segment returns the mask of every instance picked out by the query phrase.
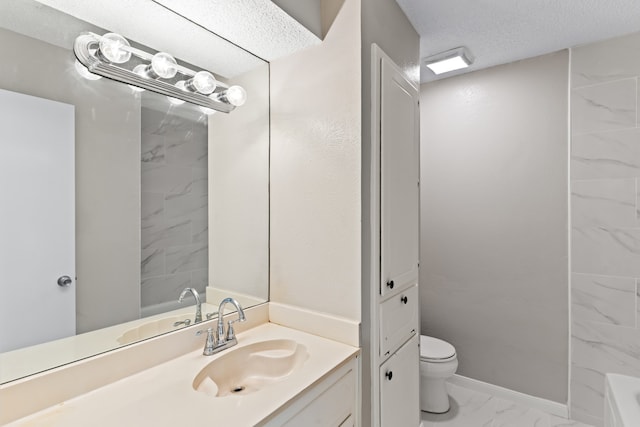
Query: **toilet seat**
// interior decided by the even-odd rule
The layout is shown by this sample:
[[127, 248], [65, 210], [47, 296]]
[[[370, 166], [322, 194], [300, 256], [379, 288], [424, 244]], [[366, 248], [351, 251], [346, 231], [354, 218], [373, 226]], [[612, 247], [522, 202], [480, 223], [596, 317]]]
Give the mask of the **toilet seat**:
[[432, 337], [421, 335], [420, 340], [420, 360], [426, 362], [437, 363], [450, 361], [456, 358], [456, 352], [454, 347], [449, 343], [445, 341]]

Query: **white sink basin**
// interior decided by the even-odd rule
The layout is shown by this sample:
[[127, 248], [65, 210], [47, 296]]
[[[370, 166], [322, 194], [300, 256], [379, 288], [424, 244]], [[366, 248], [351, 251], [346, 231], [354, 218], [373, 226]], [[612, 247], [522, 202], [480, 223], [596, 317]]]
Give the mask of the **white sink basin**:
[[306, 347], [292, 340], [284, 339], [276, 339], [254, 343], [243, 347], [233, 348], [225, 351], [222, 356], [210, 363], [198, 373], [193, 382], [193, 388], [197, 391], [216, 397], [221, 397], [233, 395], [246, 395], [263, 389], [274, 383], [284, 379], [298, 368], [304, 364], [308, 357], [308, 353]]
[[182, 314], [184, 315], [179, 315], [167, 317], [144, 323], [123, 333], [117, 340], [119, 344], [128, 344], [156, 336], [156, 335], [168, 332], [182, 328], [187, 325], [182, 324], [174, 327], [174, 323], [190, 319], [193, 325], [193, 314]]

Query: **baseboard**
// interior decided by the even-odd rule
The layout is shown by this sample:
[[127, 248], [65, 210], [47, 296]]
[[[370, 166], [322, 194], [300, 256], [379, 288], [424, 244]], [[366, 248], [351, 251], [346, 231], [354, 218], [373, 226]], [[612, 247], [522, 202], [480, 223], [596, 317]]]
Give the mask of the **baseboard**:
[[329, 314], [280, 303], [269, 302], [269, 321], [284, 326], [296, 329], [356, 347], [360, 347], [359, 338], [359, 322], [349, 319]]
[[492, 384], [473, 379], [456, 374], [448, 380], [450, 383], [455, 385], [501, 398], [507, 399], [516, 403], [521, 404], [551, 414], [561, 417], [568, 418], [568, 409], [567, 405], [552, 401], [542, 398], [533, 396]]

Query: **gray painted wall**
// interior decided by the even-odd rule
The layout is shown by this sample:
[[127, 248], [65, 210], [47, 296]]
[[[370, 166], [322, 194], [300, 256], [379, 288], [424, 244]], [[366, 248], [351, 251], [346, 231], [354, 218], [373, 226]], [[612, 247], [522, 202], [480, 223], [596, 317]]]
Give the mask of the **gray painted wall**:
[[3, 59], [0, 63], [0, 88], [75, 105], [76, 141], [76, 214], [77, 332], [81, 333], [138, 318], [140, 306], [140, 98], [132, 95], [127, 86], [104, 79], [97, 81], [86, 81], [74, 71], [74, 57], [71, 51], [0, 28], [0, 54]]
[[561, 403], [567, 402], [568, 354], [568, 206], [567, 195], [568, 165], [567, 128], [568, 52], [558, 53], [439, 81], [421, 86], [421, 273], [420, 280], [422, 333], [447, 340], [457, 348], [459, 363], [458, 374]]
[[640, 75], [640, 61], [637, 54], [640, 43], [640, 33], [573, 49], [571, 60], [572, 81], [571, 100], [572, 137], [571, 161], [572, 263], [571, 294], [572, 304], [571, 413], [574, 418], [595, 425], [603, 425], [604, 374], [609, 372], [640, 376], [640, 332], [637, 317], [637, 284], [640, 277], [640, 239], [637, 189], [640, 176], [640, 128], [637, 116], [637, 79]]
[[396, 2], [387, 0], [364, 0], [361, 5], [361, 23], [362, 113], [362, 148], [361, 152], [362, 178], [361, 184], [362, 204], [361, 270], [362, 284], [362, 308], [361, 345], [363, 349], [362, 360], [362, 426], [371, 426], [371, 398], [370, 359], [371, 345], [369, 337], [371, 333], [370, 310], [371, 293], [378, 285], [371, 283], [371, 265], [379, 265], [379, 260], [371, 260], [373, 239], [377, 234], [372, 235], [370, 211], [371, 207], [371, 105], [371, 46], [374, 42], [401, 67], [414, 82], [419, 82], [419, 36]]

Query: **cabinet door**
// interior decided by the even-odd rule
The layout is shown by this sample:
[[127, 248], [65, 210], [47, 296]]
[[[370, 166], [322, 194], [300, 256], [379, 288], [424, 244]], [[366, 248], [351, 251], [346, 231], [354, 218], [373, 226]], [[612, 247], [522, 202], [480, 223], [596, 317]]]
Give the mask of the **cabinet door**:
[[402, 73], [383, 57], [381, 65], [381, 104], [380, 108], [381, 170], [381, 292], [383, 296], [392, 289], [405, 286], [410, 283], [418, 283], [419, 241], [419, 123], [418, 90], [407, 81]]
[[418, 289], [417, 285], [413, 285], [398, 294], [394, 295], [380, 305], [380, 356], [384, 356], [394, 351], [414, 334], [415, 334], [418, 328]]
[[358, 371], [359, 367], [357, 358], [354, 358], [343, 366], [338, 368], [326, 378], [304, 391], [277, 415], [265, 423], [257, 424], [263, 427], [336, 427], [340, 426], [351, 427], [355, 425], [356, 415], [356, 405], [357, 387], [359, 375]]
[[418, 427], [420, 423], [419, 394], [419, 336], [415, 334], [412, 339], [405, 344], [380, 367], [380, 427]]

